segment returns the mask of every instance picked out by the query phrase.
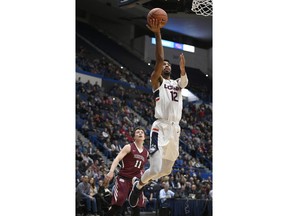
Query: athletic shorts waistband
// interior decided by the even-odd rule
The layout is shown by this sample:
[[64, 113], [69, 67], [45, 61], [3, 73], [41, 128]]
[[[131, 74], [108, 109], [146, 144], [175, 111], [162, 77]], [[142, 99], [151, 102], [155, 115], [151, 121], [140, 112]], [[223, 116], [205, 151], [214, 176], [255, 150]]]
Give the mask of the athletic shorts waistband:
[[168, 124], [175, 125], [179, 125], [179, 122], [167, 120], [165, 119], [159, 119], [155, 120], [158, 121]]

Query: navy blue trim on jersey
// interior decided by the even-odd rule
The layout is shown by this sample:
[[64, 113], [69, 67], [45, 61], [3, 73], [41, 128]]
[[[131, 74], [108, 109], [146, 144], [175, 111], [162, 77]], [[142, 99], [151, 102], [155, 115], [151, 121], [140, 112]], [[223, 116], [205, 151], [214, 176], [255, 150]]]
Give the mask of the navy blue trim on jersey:
[[158, 149], [158, 132], [153, 131], [152, 134], [150, 142], [149, 152], [151, 156], [152, 155], [157, 151], [158, 151], [159, 147]]
[[157, 100], [155, 99], [159, 98], [159, 92], [160, 92], [158, 88], [153, 94], [154, 100]]

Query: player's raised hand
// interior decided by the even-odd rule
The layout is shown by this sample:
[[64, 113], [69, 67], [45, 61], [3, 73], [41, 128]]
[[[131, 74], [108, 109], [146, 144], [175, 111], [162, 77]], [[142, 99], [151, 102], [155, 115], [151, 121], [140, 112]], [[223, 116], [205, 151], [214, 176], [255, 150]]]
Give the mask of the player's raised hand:
[[149, 24], [146, 24], [146, 27], [151, 30], [151, 31], [155, 33], [160, 32], [160, 21], [157, 19], [156, 19], [152, 18], [154, 19], [150, 19]]
[[180, 69], [181, 71], [185, 71], [185, 58], [183, 53], [181, 53], [180, 56], [180, 64], [179, 62]]

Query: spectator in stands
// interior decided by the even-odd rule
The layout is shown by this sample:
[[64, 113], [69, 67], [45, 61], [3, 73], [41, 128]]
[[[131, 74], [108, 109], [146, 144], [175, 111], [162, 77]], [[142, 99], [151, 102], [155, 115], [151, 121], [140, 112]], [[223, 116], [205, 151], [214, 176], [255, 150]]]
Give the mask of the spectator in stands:
[[96, 187], [94, 178], [92, 176], [89, 181], [90, 185], [90, 196], [97, 198], [96, 197], [97, 192], [98, 194], [97, 190], [97, 187]]
[[82, 157], [82, 153], [80, 149], [80, 147], [79, 145], [76, 149], [76, 153], [75, 151], [76, 154], [75, 157], [76, 161], [80, 162], [80, 160], [81, 162], [83, 158]]
[[97, 210], [97, 206], [96, 199], [90, 195], [90, 184], [87, 182], [89, 181], [88, 176], [84, 176], [83, 182], [79, 183], [76, 190], [76, 195], [79, 203], [80, 202], [84, 202], [87, 209], [88, 214], [90, 215], [92, 215], [90, 214], [99, 216], [96, 214]]
[[208, 176], [207, 178], [207, 182], [211, 185], [212, 185], [212, 181], [211, 176]]
[[205, 183], [206, 187], [206, 192], [209, 196], [209, 197], [210, 199], [210, 195], [209, 195], [211, 190], [212, 190], [212, 187], [210, 183], [207, 182]]
[[198, 114], [201, 120], [202, 119], [205, 117], [205, 107], [201, 106], [203, 107], [200, 107], [198, 111]]
[[195, 168], [196, 167], [197, 168], [201, 168], [202, 166], [198, 158], [196, 158]]
[[101, 209], [100, 210], [101, 214], [105, 213], [107, 212], [111, 202], [112, 196], [112, 192], [107, 188], [108, 187], [103, 185], [103, 181], [101, 178], [98, 183], [98, 191], [97, 195], [100, 205]]
[[186, 184], [182, 185], [181, 185], [180, 191], [179, 189], [177, 195], [179, 198], [187, 198], [186, 191], [185, 192]]
[[171, 210], [171, 209], [168, 202], [167, 203], [167, 199], [173, 198], [175, 194], [172, 190], [169, 189], [169, 183], [167, 182], [164, 183], [164, 188], [160, 190], [159, 194], [160, 204], [160, 208], [159, 215], [162, 216], [167, 216]]
[[209, 192], [207, 191], [206, 184], [200, 184], [199, 199], [205, 200], [209, 199]]
[[189, 197], [190, 194], [192, 189], [191, 188], [191, 182], [188, 181], [187, 180], [183, 186], [185, 187], [185, 192], [184, 190], [185, 196], [185, 197]]
[[93, 152], [91, 152], [93, 153], [88, 156], [94, 161], [95, 164], [95, 161], [99, 161], [96, 163], [100, 163], [98, 162], [103, 161], [102, 155], [99, 149], [98, 148]]
[[[116, 158], [116, 157], [120, 151], [119, 146], [118, 144], [117, 148], [115, 144], [111, 144], [111, 156], [112, 158]], [[116, 140], [113, 142], [117, 142], [117, 140]]]
[[181, 185], [179, 181], [179, 180], [174, 178], [174, 175], [171, 175], [169, 179], [169, 185], [173, 188], [171, 189], [175, 191], [181, 189]]
[[86, 171], [89, 167], [90, 165], [87, 161], [83, 160], [79, 163], [78, 169], [81, 174], [82, 175], [86, 175]]
[[[103, 198], [101, 196], [98, 192], [98, 191], [97, 187], [95, 183], [95, 179], [94, 178], [90, 178], [89, 182], [90, 184], [90, 195], [96, 199], [97, 207], [97, 211], [100, 216], [103, 216], [104, 214], [105, 207], [107, 208], [109, 204], [107, 204], [107, 201]], [[102, 208], [103, 203], [103, 199], [105, 203], [103, 207]], [[102, 186], [103, 184], [103, 180], [101, 180], [102, 182]], [[104, 192], [105, 194], [105, 190], [104, 188]], [[101, 188], [100, 190], [102, 190]], [[103, 197], [105, 197], [104, 195]]]
[[92, 164], [95, 162], [91, 159], [93, 158], [90, 158], [87, 151], [89, 151], [85, 149], [83, 153], [82, 154], [82, 160], [86, 161], [88, 164]]
[[88, 119], [87, 122], [86, 120], [82, 126], [82, 131], [85, 136], [88, 137], [89, 128], [89, 124]]
[[145, 187], [143, 191], [144, 193], [144, 195], [147, 199], [146, 210], [151, 211], [156, 211], [157, 197], [157, 196], [156, 192], [154, 188], [155, 184], [157, 184], [156, 182], [152, 182], [148, 184], [147, 187]]
[[173, 198], [175, 194], [172, 190], [169, 189], [169, 183], [167, 182], [163, 182], [163, 184], [164, 188], [161, 189], [159, 193], [159, 197], [161, 201], [161, 203], [163, 203], [169, 198]]
[[110, 136], [109, 132], [107, 128], [103, 128], [105, 129], [102, 131], [100, 139], [105, 142]]
[[81, 178], [82, 176], [80, 172], [79, 173], [79, 169], [77, 165], [75, 166], [76, 172], [76, 186], [81, 182]]
[[90, 140], [87, 144], [87, 148], [88, 156], [92, 154], [93, 154], [94, 151], [95, 153], [96, 148], [95, 147]]
[[209, 193], [209, 199], [211, 199], [212, 201], [213, 197], [213, 190], [211, 189]]
[[112, 151], [111, 147], [110, 140], [107, 140], [107, 141], [103, 143], [104, 153], [105, 157], [109, 158], [107, 159], [112, 159]]
[[82, 145], [82, 141], [80, 135], [77, 135], [76, 142], [76, 147], [78, 147]]
[[87, 175], [89, 179], [93, 178], [93, 182], [94, 180], [95, 173], [92, 166], [93, 165], [89, 166], [85, 173], [86, 173], [86, 177]]
[[190, 190], [188, 196], [193, 199], [199, 199], [200, 198], [200, 194], [198, 189], [197, 191], [197, 186], [194, 184], [192, 184], [191, 188], [191, 192]]

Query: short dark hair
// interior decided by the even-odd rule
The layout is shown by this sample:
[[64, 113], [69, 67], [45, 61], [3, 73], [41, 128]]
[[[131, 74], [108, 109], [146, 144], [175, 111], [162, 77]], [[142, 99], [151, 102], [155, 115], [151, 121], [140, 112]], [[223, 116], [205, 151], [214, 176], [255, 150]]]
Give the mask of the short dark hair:
[[143, 134], [146, 134], [146, 129], [145, 131], [144, 127], [139, 126], [135, 127], [135, 129], [133, 131], [133, 138], [135, 135], [136, 130], [141, 130], [145, 133]]
[[164, 59], [164, 61], [167, 61], [170, 65], [171, 63], [168, 59]]

